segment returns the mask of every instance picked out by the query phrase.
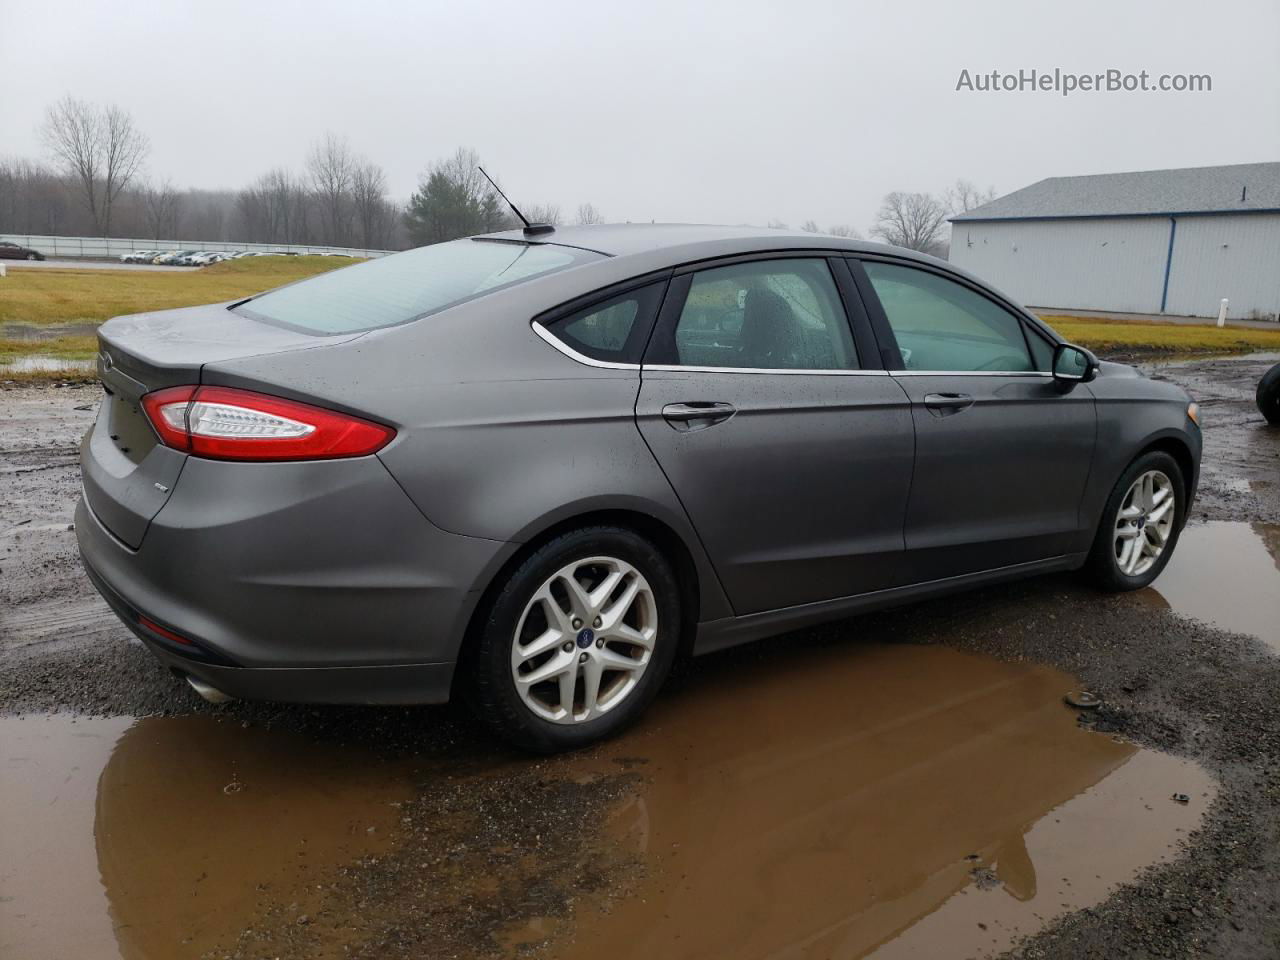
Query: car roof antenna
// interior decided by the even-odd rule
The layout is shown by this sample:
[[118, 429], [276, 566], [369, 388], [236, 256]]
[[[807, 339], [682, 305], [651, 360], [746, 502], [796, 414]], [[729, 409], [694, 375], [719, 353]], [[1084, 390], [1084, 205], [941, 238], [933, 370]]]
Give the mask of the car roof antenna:
[[481, 172], [524, 225], [523, 232], [525, 236], [530, 237], [554, 232], [555, 228], [553, 224], [547, 223], [531, 223], [520, 211], [481, 166], [477, 165], [477, 169]]

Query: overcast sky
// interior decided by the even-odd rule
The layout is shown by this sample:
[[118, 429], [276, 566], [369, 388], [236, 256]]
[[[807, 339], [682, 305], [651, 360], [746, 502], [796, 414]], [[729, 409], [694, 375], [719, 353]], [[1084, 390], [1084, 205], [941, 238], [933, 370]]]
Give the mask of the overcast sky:
[[[504, 2], [248, 2], [0, 0], [0, 155], [41, 155], [38, 128], [45, 106], [64, 94], [124, 106], [151, 138], [150, 173], [184, 185], [235, 189], [276, 164], [300, 168], [311, 141], [328, 130], [347, 136], [355, 150], [384, 165], [395, 197], [408, 197], [425, 165], [463, 145], [475, 148], [519, 203], [555, 202], [569, 218], [580, 202], [591, 201], [611, 220], [849, 224], [866, 233], [882, 196], [891, 189], [940, 192], [959, 176], [1006, 193], [1048, 176], [1280, 159], [1280, 4], [1276, 0], [1007, 2], [840, 2], [612, 3]], [[960, 71], [1055, 69], [1078, 72], [1208, 73], [1211, 93], [957, 93]]]

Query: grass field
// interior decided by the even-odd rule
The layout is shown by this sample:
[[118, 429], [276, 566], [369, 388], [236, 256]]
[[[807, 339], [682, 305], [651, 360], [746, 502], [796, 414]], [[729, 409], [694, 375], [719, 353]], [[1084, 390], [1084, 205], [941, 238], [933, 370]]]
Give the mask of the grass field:
[[[345, 257], [247, 257], [184, 272], [95, 270], [90, 267], [67, 269], [12, 269], [0, 283], [0, 367], [32, 356], [88, 364], [97, 348], [91, 329], [112, 316], [231, 300], [351, 264]], [[1104, 355], [1225, 353], [1280, 349], [1280, 329], [1217, 328], [1211, 323], [1196, 325], [1047, 315], [1042, 318], [1067, 339]], [[19, 374], [0, 369], [0, 378], [25, 380], [58, 378], [59, 372], [34, 371]], [[7, 325], [21, 325], [22, 331], [5, 330]]]
[[1280, 324], [1276, 330], [1235, 327], [1218, 328], [1208, 320], [1204, 325], [1177, 324], [1154, 321], [1129, 321], [1050, 315], [1040, 315], [1042, 319], [1069, 341], [1087, 347], [1097, 353], [1158, 354], [1222, 353], [1280, 350]]
[[256, 257], [227, 261], [194, 271], [94, 270], [88, 267], [72, 269], [11, 269], [0, 283], [0, 324], [100, 323], [114, 316], [231, 300], [353, 263], [351, 259], [332, 257], [279, 257]]

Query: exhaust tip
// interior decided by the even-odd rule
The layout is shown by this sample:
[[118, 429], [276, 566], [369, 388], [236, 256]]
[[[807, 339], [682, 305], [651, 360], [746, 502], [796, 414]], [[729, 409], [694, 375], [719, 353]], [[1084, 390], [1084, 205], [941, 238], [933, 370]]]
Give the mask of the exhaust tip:
[[193, 690], [209, 703], [218, 704], [227, 703], [237, 698], [223, 692], [203, 681], [191, 676], [187, 675], [185, 679]]

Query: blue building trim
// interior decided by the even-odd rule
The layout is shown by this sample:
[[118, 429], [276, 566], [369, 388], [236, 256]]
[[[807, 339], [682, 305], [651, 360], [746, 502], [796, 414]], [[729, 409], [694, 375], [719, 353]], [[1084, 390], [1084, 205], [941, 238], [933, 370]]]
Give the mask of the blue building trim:
[[1170, 225], [1169, 238], [1163, 284], [1160, 312], [1165, 312], [1171, 271], [1171, 266], [1177, 227], [1177, 218], [1170, 215]]

